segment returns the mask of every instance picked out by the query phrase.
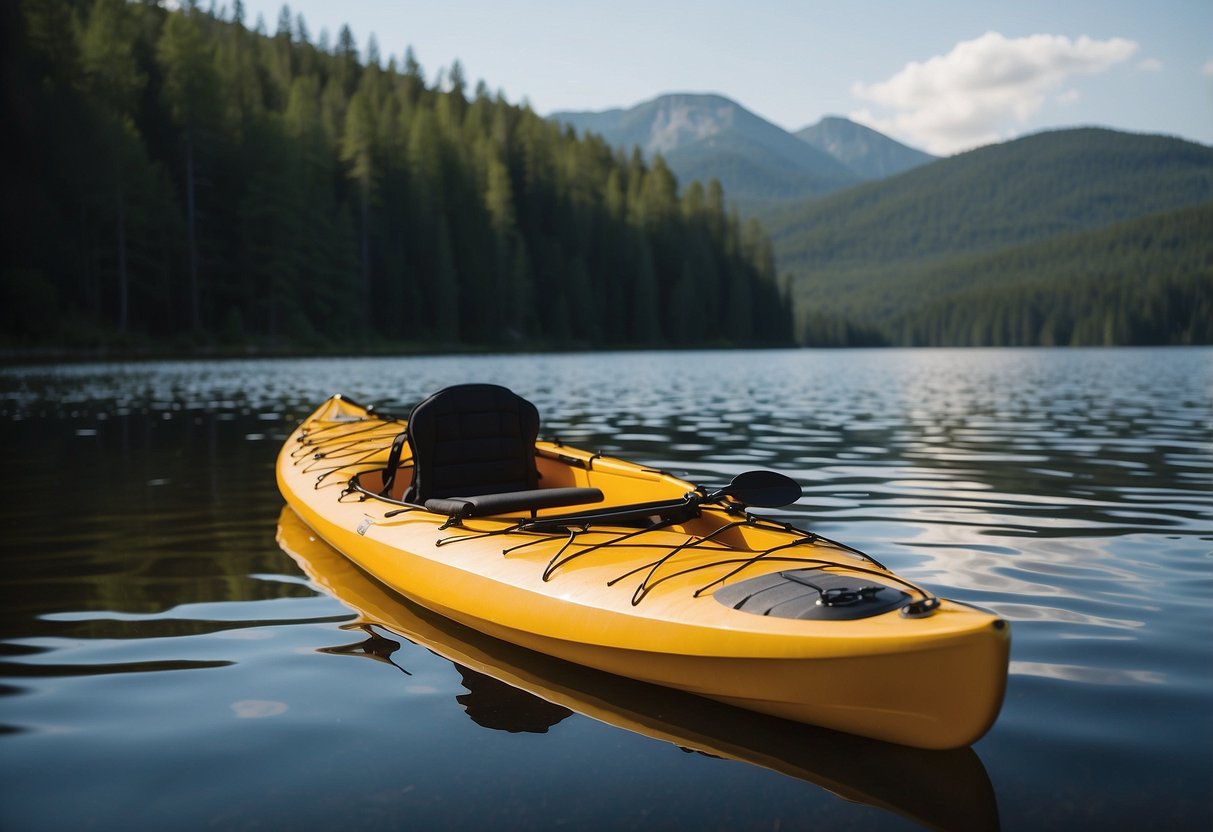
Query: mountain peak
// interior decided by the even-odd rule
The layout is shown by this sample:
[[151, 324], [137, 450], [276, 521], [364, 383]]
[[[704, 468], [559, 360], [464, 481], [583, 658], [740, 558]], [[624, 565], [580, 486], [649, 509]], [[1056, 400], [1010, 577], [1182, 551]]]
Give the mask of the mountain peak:
[[609, 144], [626, 151], [638, 146], [649, 158], [660, 152], [680, 181], [719, 179], [732, 200], [751, 204], [772, 199], [797, 198], [825, 193], [856, 183], [860, 179], [836, 159], [751, 112], [731, 99], [715, 93], [670, 93], [628, 108], [588, 113], [561, 112], [552, 114], [550, 118], [602, 136]]
[[737, 103], [717, 94], [684, 94], [663, 95], [652, 102], [657, 107], [652, 119], [649, 141], [644, 147], [645, 152], [666, 154], [678, 148], [716, 135], [734, 126], [742, 109]]
[[937, 158], [896, 141], [872, 129], [840, 116], [826, 116], [815, 124], [798, 131], [795, 135], [803, 141], [829, 154], [864, 179], [878, 179], [897, 174], [932, 161]]

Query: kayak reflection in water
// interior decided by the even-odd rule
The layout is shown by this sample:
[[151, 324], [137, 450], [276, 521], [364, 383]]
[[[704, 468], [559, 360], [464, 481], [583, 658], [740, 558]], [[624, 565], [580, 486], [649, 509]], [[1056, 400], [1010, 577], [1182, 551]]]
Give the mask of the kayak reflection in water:
[[[572, 715], [573, 711], [454, 662], [467, 692], [454, 697], [471, 720], [482, 727], [512, 733], [546, 733], [548, 729]], [[319, 651], [326, 654], [359, 656], [391, 665], [407, 675], [413, 674], [392, 657], [402, 647], [401, 643], [378, 633], [367, 623], [352, 625], [347, 625], [345, 629], [358, 630], [366, 635], [365, 639], [353, 644], [323, 648]]]
[[456, 664], [468, 693], [456, 697], [470, 719], [483, 727], [513, 733], [546, 733], [548, 729], [572, 715], [573, 711], [483, 674]]

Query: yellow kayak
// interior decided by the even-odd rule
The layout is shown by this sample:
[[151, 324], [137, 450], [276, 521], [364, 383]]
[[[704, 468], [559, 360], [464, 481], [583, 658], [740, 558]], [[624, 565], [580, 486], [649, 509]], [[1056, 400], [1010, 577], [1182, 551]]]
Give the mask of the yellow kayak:
[[[341, 651], [389, 662], [397, 645], [389, 636], [398, 635], [456, 664], [471, 694], [484, 676], [551, 703], [556, 719], [572, 711], [612, 726], [713, 757], [743, 762], [811, 783], [844, 799], [895, 813], [926, 828], [945, 830], [985, 830], [998, 828], [998, 810], [994, 791], [982, 762], [972, 748], [943, 751], [925, 751], [788, 722], [559, 660], [490, 637], [422, 608], [370, 578], [306, 526], [289, 506], [281, 509], [276, 539], [312, 582], [358, 614], [341, 629], [366, 632], [366, 642]], [[491, 708], [507, 730], [514, 730], [515, 721], [501, 716], [501, 708]], [[458, 697], [473, 719], [470, 696]], [[526, 713], [540, 710], [532, 704]]]
[[936, 597], [847, 546], [750, 512], [750, 508], [784, 506], [799, 497], [799, 488], [778, 473], [750, 472], [711, 492], [656, 469], [536, 439], [539, 419], [531, 403], [496, 385], [461, 385], [442, 390], [416, 406], [406, 421], [336, 396], [324, 403], [286, 440], [277, 464], [278, 484], [289, 505], [314, 532], [379, 581], [430, 610], [493, 637], [568, 661], [779, 717], [920, 748], [943, 749], [967, 746], [985, 734], [1001, 708], [1007, 674], [1009, 627], [992, 613]]

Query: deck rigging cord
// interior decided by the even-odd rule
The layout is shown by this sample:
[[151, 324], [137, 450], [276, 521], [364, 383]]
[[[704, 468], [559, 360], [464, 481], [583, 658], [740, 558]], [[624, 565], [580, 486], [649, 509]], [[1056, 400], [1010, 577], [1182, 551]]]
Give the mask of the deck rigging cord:
[[[560, 568], [588, 554], [626, 543], [633, 548], [651, 548], [663, 551], [659, 557], [606, 581], [610, 587], [644, 572], [630, 600], [635, 607], [657, 586], [679, 577], [714, 568], [731, 567], [728, 571], [692, 592], [697, 598], [761, 562], [843, 569], [867, 574], [904, 586], [920, 597], [907, 608], [909, 617], [928, 614], [940, 605], [935, 595], [892, 572], [873, 557], [851, 546], [770, 518], [754, 515], [732, 497], [735, 492], [765, 494], [775, 503], [789, 496], [782, 476], [769, 472], [746, 472], [727, 486], [710, 493], [700, 487], [684, 496], [682, 505], [670, 500], [663, 506], [667, 514], [655, 511], [647, 526], [623, 530], [615, 515], [527, 518], [502, 526], [478, 528], [456, 517], [441, 526], [457, 531], [434, 542], [437, 547], [503, 535], [535, 537], [502, 549], [503, 556], [544, 544], [561, 543], [543, 568], [542, 579], [549, 582]], [[389, 497], [357, 486], [358, 475], [382, 467], [372, 461], [399, 440], [402, 420], [368, 412], [366, 416], [316, 428], [304, 428], [290, 457], [306, 472], [318, 472], [315, 489], [333, 474], [350, 471], [339, 500], [356, 493], [360, 501], [375, 500], [399, 506], [384, 512], [384, 519], [425, 509]], [[677, 555], [690, 549], [737, 554], [737, 548], [716, 544], [717, 536], [748, 525], [787, 535], [792, 539], [741, 558], [729, 556], [678, 568], [672, 562]], [[704, 512], [723, 512], [727, 521], [715, 529], [672, 546], [666, 543], [636, 543], [635, 538], [672, 527]], [[804, 545], [826, 546], [867, 561], [872, 567], [815, 556], [776, 554]], [[600, 452], [585, 460], [558, 454], [542, 454], [590, 469]], [[578, 539], [584, 535], [614, 534], [610, 539], [584, 543]], [[409, 467], [411, 459], [396, 457], [399, 468]], [[804, 581], [797, 581], [819, 592], [824, 600], [826, 591]]]

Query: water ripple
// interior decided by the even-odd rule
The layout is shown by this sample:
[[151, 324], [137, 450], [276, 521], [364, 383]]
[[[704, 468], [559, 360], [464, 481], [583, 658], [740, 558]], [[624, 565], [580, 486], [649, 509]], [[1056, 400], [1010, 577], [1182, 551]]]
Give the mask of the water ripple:
[[1012, 661], [1009, 671], [1015, 675], [1040, 677], [1062, 681], [1104, 686], [1112, 685], [1119, 686], [1147, 684], [1152, 685], [1165, 684], [1167, 680], [1164, 674], [1146, 670], [1138, 670], [1118, 668], [1102, 668], [1073, 665]]

